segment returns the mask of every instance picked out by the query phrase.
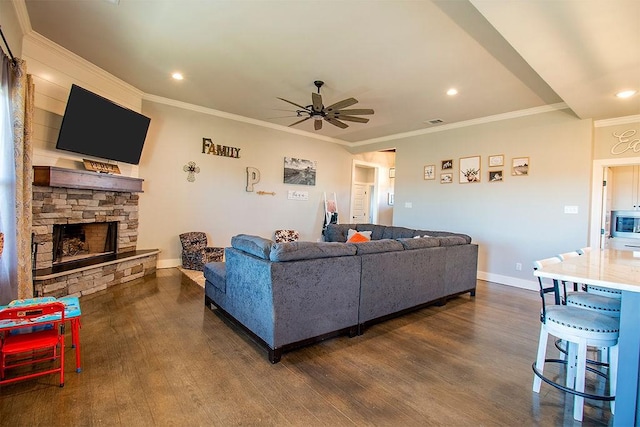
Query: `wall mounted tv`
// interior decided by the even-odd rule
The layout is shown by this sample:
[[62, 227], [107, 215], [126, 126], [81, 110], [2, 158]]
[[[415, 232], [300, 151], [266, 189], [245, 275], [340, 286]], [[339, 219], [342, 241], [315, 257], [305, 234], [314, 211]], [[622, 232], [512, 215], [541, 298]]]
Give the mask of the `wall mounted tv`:
[[86, 155], [133, 164], [139, 163], [150, 120], [148, 117], [116, 104], [109, 100], [76, 85], [72, 85], [57, 142], [56, 148]]

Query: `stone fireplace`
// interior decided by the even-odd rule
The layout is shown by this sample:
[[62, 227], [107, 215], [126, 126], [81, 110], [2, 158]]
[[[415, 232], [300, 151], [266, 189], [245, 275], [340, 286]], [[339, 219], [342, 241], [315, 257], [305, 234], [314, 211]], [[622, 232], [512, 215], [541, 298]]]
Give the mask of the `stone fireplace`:
[[135, 178], [112, 176], [91, 172], [50, 167], [35, 166], [32, 204], [33, 216], [32, 231], [34, 267], [34, 291], [40, 296], [84, 295], [155, 272], [158, 250], [137, 250], [138, 203], [142, 180]]

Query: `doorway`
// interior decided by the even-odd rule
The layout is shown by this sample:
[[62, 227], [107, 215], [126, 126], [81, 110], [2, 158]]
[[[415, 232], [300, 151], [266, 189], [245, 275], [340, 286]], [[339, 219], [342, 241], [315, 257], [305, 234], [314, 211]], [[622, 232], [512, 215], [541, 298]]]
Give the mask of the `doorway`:
[[627, 158], [611, 159], [594, 160], [592, 172], [591, 210], [590, 217], [589, 246], [596, 248], [604, 248], [608, 234], [609, 218], [611, 206], [610, 205], [611, 189], [604, 185], [610, 173], [610, 169], [615, 167], [640, 165], [640, 157], [631, 157]]
[[378, 197], [378, 165], [357, 160], [354, 160], [352, 170], [351, 200], [350, 207], [349, 223], [357, 224], [362, 223], [377, 223], [378, 217], [378, 205], [377, 201]]

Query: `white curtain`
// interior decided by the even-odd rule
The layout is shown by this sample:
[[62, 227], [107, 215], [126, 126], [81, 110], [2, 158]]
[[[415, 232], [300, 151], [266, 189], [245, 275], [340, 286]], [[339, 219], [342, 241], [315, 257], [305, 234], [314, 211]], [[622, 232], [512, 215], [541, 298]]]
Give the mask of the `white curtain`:
[[4, 235], [4, 250], [0, 258], [0, 304], [5, 304], [16, 298], [28, 298], [33, 296], [31, 244], [32, 214], [32, 183], [33, 179], [31, 134], [34, 103], [34, 88], [31, 76], [26, 73], [26, 62], [20, 58], [10, 59], [3, 52], [0, 83], [0, 230]]
[[5, 246], [3, 252], [0, 256], [0, 304], [4, 304], [16, 298], [18, 294], [17, 276], [15, 272], [17, 268], [17, 261], [16, 246], [11, 236], [17, 236], [15, 211], [15, 171], [13, 133], [11, 113], [9, 82], [11, 70], [11, 61], [3, 52], [2, 57], [0, 96], [0, 230], [5, 236]]

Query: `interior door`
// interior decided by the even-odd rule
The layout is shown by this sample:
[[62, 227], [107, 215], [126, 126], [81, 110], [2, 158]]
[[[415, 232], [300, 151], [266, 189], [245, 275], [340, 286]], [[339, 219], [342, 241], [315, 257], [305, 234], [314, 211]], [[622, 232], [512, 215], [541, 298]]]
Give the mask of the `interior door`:
[[369, 189], [368, 191], [369, 186], [365, 184], [361, 184], [355, 183], [352, 188], [352, 214], [351, 223], [357, 224], [370, 222], [369, 207], [371, 203], [370, 198]]

